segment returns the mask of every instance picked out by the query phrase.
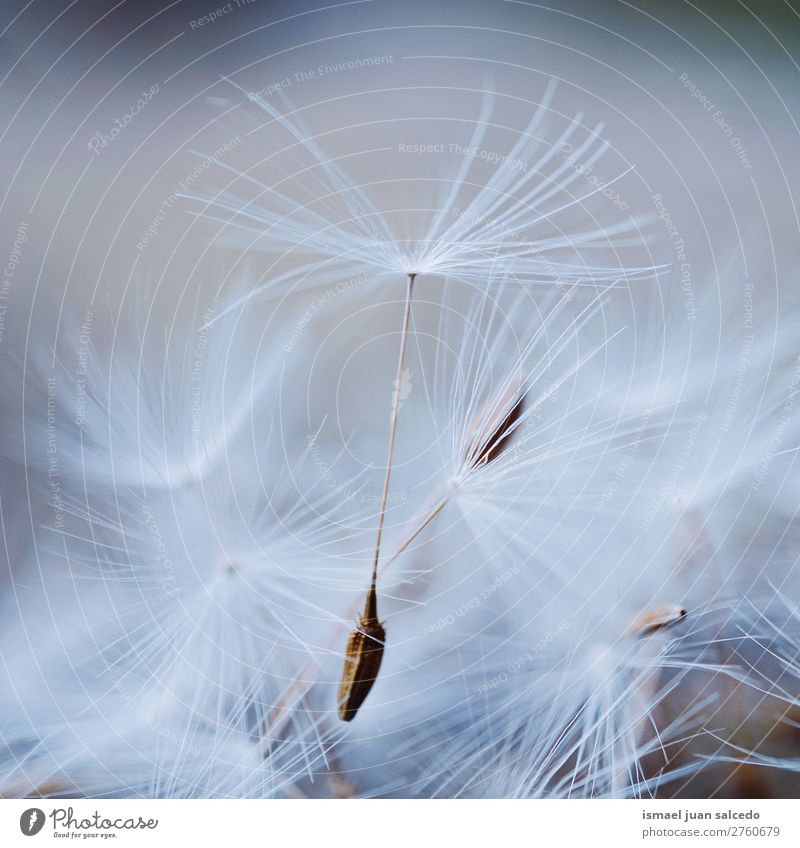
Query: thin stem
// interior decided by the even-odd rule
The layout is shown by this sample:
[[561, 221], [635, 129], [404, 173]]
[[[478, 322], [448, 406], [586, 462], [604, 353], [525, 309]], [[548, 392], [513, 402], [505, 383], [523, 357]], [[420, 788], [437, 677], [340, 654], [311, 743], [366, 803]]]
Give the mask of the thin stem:
[[445, 507], [450, 500], [451, 494], [448, 494], [443, 497], [422, 522], [391, 555], [386, 562], [384, 567], [387, 567], [396, 560]]
[[375, 553], [374, 557], [370, 589], [367, 596], [364, 613], [364, 618], [374, 621], [377, 617], [377, 599], [376, 586], [383, 529], [390, 482], [399, 408], [401, 385], [410, 320], [413, 289], [416, 273], [409, 273], [407, 286], [400, 346], [396, 376], [392, 398], [389, 440], [385, 475], [379, 513]]

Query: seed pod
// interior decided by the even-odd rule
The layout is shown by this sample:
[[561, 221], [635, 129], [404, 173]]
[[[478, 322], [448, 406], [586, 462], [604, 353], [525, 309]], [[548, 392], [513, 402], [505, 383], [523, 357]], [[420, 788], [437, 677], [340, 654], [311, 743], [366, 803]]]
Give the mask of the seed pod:
[[343, 670], [338, 691], [338, 714], [341, 720], [349, 722], [354, 718], [370, 691], [378, 675], [382, 659], [386, 634], [383, 626], [371, 612], [374, 589], [370, 593], [366, 609], [360, 620], [357, 628], [352, 631], [348, 640]]
[[[523, 414], [525, 403], [525, 393], [522, 378], [517, 374], [504, 391], [502, 396], [484, 404], [475, 418], [467, 434], [468, 448], [466, 452], [466, 460], [470, 468], [474, 469], [482, 465], [491, 463], [501, 455], [509, 445], [517, 424]], [[488, 415], [488, 421], [484, 420]]]
[[676, 605], [658, 605], [645, 610], [638, 616], [634, 620], [628, 628], [628, 633], [636, 637], [648, 636], [660, 630], [673, 626], [685, 618], [687, 614], [686, 609]]

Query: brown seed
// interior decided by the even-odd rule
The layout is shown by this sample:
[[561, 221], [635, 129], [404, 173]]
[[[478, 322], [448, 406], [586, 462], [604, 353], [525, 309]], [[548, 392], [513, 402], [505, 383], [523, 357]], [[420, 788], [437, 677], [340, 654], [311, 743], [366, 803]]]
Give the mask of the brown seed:
[[412, 297], [417, 272], [412, 272], [408, 274], [401, 342], [391, 408], [390, 431], [384, 482], [380, 504], [376, 542], [371, 582], [364, 610], [357, 629], [351, 632], [347, 646], [344, 666], [338, 692], [338, 715], [344, 721], [351, 721], [368, 695], [376, 679], [381, 663], [384, 649], [385, 631], [377, 616], [377, 602], [376, 585], [386, 507], [388, 497], [397, 424], [400, 406], [404, 359], [409, 333]]
[[[469, 446], [466, 453], [466, 459], [470, 467], [474, 469], [483, 464], [489, 464], [500, 456], [509, 445], [525, 407], [525, 392], [521, 377], [518, 375], [505, 390], [503, 396], [487, 403], [480, 410], [468, 434]], [[488, 426], [483, 423], [483, 417], [490, 414]]]
[[685, 618], [687, 614], [686, 609], [676, 605], [657, 605], [642, 612], [629, 626], [628, 633], [637, 637], [647, 636], [660, 630], [673, 626]]
[[386, 634], [385, 629], [373, 614], [374, 588], [371, 588], [366, 611], [362, 616], [356, 629], [351, 632], [348, 640], [343, 670], [338, 691], [338, 714], [341, 720], [349, 722], [354, 718], [370, 691], [378, 675], [382, 659]]

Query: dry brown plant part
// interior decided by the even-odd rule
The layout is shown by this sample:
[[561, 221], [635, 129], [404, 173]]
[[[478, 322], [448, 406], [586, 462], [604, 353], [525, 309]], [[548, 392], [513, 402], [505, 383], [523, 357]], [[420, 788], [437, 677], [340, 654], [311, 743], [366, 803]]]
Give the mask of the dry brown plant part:
[[370, 691], [378, 675], [383, 656], [386, 633], [384, 628], [374, 615], [376, 608], [374, 586], [369, 593], [367, 607], [356, 628], [351, 632], [347, 643], [345, 660], [338, 692], [338, 715], [344, 721], [350, 721], [354, 718]]
[[400, 348], [392, 398], [389, 441], [384, 481], [379, 511], [377, 534], [371, 581], [364, 610], [356, 628], [351, 631], [346, 648], [345, 660], [338, 692], [338, 715], [344, 721], [352, 721], [373, 686], [379, 671], [383, 655], [386, 632], [377, 615], [377, 594], [376, 587], [385, 514], [390, 482], [399, 410], [402, 379], [411, 313], [411, 305], [416, 274], [412, 273], [408, 275]]
[[521, 374], [517, 373], [503, 387], [498, 396], [485, 403], [475, 416], [467, 432], [467, 443], [466, 460], [470, 469], [490, 464], [502, 455], [508, 447], [523, 413], [525, 404], [525, 393]]
[[673, 626], [683, 620], [687, 614], [687, 610], [677, 605], [665, 604], [651, 607], [645, 610], [632, 621], [628, 628], [628, 634], [638, 637], [643, 637]]

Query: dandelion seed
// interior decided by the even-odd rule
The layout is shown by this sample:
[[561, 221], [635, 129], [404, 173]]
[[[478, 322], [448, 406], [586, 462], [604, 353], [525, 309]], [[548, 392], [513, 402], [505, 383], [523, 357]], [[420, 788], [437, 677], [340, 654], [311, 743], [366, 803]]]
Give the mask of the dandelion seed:
[[[432, 490], [428, 501], [400, 532], [389, 553], [373, 561], [373, 578], [386, 572], [452, 502], [462, 506], [452, 515], [464, 548], [464, 529], [481, 542], [481, 550], [505, 551], [522, 530], [538, 541], [552, 536], [552, 524], [563, 520], [561, 504], [551, 507], [547, 487], [537, 496], [534, 480], [549, 464], [559, 469], [563, 457], [587, 458], [585, 464], [576, 459], [569, 464], [577, 491], [586, 484], [584, 469], [594, 463], [596, 454], [609, 456], [626, 446], [631, 430], [626, 420], [593, 422], [582, 414], [589, 404], [564, 408], [559, 399], [567, 395], [568, 382], [581, 376], [582, 369], [607, 347], [614, 335], [584, 351], [570, 349], [577, 344], [577, 333], [599, 312], [601, 294], [575, 314], [563, 315], [569, 304], [554, 291], [521, 329], [503, 324], [502, 315], [526, 315], [526, 295], [516, 287], [507, 287], [514, 294], [508, 305], [502, 301], [507, 288], [503, 283], [492, 281], [497, 293], [494, 308], [480, 299], [456, 322], [444, 322], [436, 335], [437, 355], [432, 376], [421, 371], [422, 389], [414, 396], [441, 399], [446, 411], [434, 420], [443, 444], [452, 446], [452, 455], [446, 458], [440, 485]], [[297, 702], [320, 669], [314, 663], [301, 674], [302, 681], [288, 686], [276, 710]], [[355, 648], [346, 655], [338, 703], [345, 704], [359, 654]], [[440, 349], [454, 349], [458, 369], [450, 380], [438, 358]], [[538, 424], [537, 413], [551, 400], [556, 404], [553, 420]], [[366, 698], [375, 679], [372, 668], [362, 673], [367, 685], [360, 688]], [[655, 413], [647, 431], [658, 432], [659, 416]], [[484, 514], [487, 526], [471, 526]], [[549, 434], [555, 428], [566, 431], [554, 439]], [[489, 530], [497, 536], [496, 544], [489, 540]], [[487, 339], [491, 342], [483, 349], [480, 341]], [[593, 389], [602, 395], [602, 384]], [[450, 314], [443, 304], [441, 314]], [[519, 561], [531, 556], [528, 550]]]
[[[627, 446], [634, 420], [593, 418], [592, 400], [577, 405], [566, 403], [594, 359], [603, 356], [624, 328], [607, 334], [595, 344], [581, 345], [581, 333], [601, 312], [605, 289], [578, 311], [570, 312], [568, 302], [553, 291], [532, 312], [528, 295], [502, 281], [491, 281], [496, 293], [493, 306], [479, 298], [465, 317], [442, 322], [435, 336], [436, 356], [430, 388], [418, 395], [429, 398], [433, 439], [450, 451], [442, 456], [442, 475], [424, 507], [402, 532], [401, 540], [381, 565], [387, 567], [414, 542], [449, 503], [460, 502], [461, 516], [476, 524], [485, 519], [486, 525], [472, 527], [474, 538], [485, 537], [487, 548], [500, 547], [539, 517], [541, 522], [531, 536], [546, 539], [552, 535], [545, 513], [552, 510], [553, 521], [563, 521], [563, 510], [548, 497], [546, 487], [538, 497], [536, 480], [546, 475], [574, 473], [574, 490], [586, 489], [587, 481], [578, 457], [586, 457], [586, 467], [593, 467], [597, 455], [608, 457]], [[654, 411], [646, 427], [646, 439], [660, 432], [664, 425], [659, 411]], [[454, 367], [447, 367], [438, 360], [443, 353], [453, 350]], [[520, 328], [507, 324], [506, 315], [523, 316]], [[598, 384], [590, 397], [602, 397], [603, 385]], [[496, 546], [486, 538], [489, 531], [497, 533]]]
[[664, 629], [672, 627], [684, 619], [687, 614], [686, 609], [675, 605], [658, 605], [644, 611], [629, 625], [628, 632], [633, 635], [640, 637], [647, 636]]
[[339, 689], [339, 714], [343, 721], [351, 721], [369, 693], [377, 677], [383, 654], [386, 632], [377, 617], [377, 594], [376, 585], [386, 507], [390, 483], [403, 380], [404, 366], [411, 312], [411, 304], [416, 273], [409, 273], [408, 278], [397, 370], [393, 386], [389, 440], [386, 467], [378, 518], [377, 535], [371, 582], [364, 613], [357, 629], [352, 632], [348, 641], [344, 668]]
[[[504, 393], [505, 397], [498, 397], [489, 410], [481, 409], [470, 428], [466, 442], [473, 442], [473, 447], [468, 449], [466, 458], [470, 468], [474, 469], [483, 464], [488, 464], [497, 459], [510, 444], [514, 430], [523, 413], [525, 401], [525, 392], [521, 389], [522, 378], [516, 378], [517, 385], [513, 385]], [[490, 428], [488, 434], [480, 431], [487, 426]], [[493, 423], [499, 419], [498, 423]]]
[[376, 594], [374, 586], [369, 590], [367, 606], [357, 626], [350, 635], [347, 646], [344, 666], [338, 692], [338, 715], [344, 721], [350, 721], [354, 718], [373, 686], [378, 674], [383, 656], [386, 633], [384, 628], [377, 618]]

